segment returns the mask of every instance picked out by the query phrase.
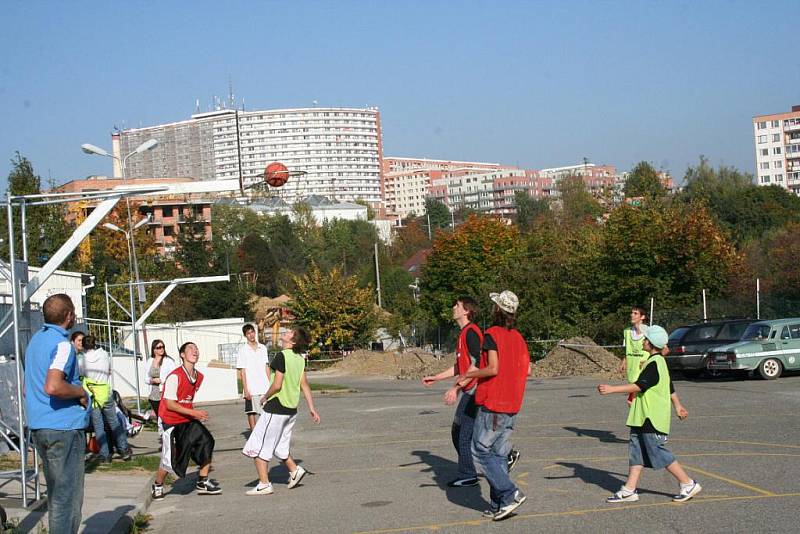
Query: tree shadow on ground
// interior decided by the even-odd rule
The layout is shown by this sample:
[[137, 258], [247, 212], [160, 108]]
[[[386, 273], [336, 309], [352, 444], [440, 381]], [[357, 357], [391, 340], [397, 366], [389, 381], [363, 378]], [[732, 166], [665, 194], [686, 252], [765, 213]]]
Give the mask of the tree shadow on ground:
[[587, 429], [570, 426], [565, 426], [564, 429], [574, 433], [579, 437], [590, 437], [595, 438], [599, 441], [605, 443], [628, 443], [629, 439], [622, 439], [617, 437], [615, 433], [608, 431], [591, 429]]
[[446, 484], [457, 477], [458, 469], [457, 463], [426, 451], [416, 450], [411, 453], [421, 461], [402, 465], [409, 466], [417, 464], [428, 465], [421, 472], [432, 473], [432, 484], [420, 484], [420, 487], [438, 487], [444, 491], [447, 498], [451, 503], [467, 508], [481, 511], [489, 507], [489, 503], [482, 498], [480, 485], [469, 487], [451, 488]]
[[119, 506], [112, 511], [104, 511], [96, 513], [84, 521], [82, 532], [92, 533], [93, 532], [108, 532], [117, 522], [124, 515], [135, 508], [131, 505]]
[[[577, 478], [585, 483], [595, 485], [606, 491], [613, 493], [620, 489], [627, 478], [627, 473], [620, 473], [607, 471], [586, 466], [582, 464], [569, 462], [556, 462], [555, 465], [559, 465], [573, 470], [573, 474], [566, 476], [549, 476], [544, 478], [551, 480]], [[672, 497], [672, 494], [639, 488], [639, 493], [658, 495], [662, 495]]]

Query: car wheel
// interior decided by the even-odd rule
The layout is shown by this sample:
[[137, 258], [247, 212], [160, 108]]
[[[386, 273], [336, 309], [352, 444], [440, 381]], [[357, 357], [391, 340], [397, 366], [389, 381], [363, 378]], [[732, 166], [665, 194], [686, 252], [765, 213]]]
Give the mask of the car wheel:
[[777, 378], [781, 375], [782, 369], [782, 365], [779, 360], [772, 358], [768, 358], [760, 363], [758, 367], [758, 372], [761, 377], [766, 380], [772, 380]]

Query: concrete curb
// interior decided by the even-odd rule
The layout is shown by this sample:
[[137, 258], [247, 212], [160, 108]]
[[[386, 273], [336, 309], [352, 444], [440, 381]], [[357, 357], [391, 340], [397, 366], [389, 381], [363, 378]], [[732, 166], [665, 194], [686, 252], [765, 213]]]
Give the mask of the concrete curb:
[[133, 508], [120, 517], [108, 532], [115, 534], [128, 534], [134, 522], [135, 516], [140, 513], [146, 513], [152, 501], [151, 486], [154, 482], [156, 474], [153, 474], [148, 480], [144, 487], [137, 496]]

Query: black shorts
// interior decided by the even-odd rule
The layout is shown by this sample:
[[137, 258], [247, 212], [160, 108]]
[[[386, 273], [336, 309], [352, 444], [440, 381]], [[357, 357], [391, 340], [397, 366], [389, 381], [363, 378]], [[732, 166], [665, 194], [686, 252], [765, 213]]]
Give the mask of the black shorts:
[[164, 425], [164, 435], [162, 451], [161, 467], [174, 473], [179, 477], [184, 477], [190, 459], [199, 466], [210, 462], [212, 458], [215, 444], [214, 438], [204, 425], [197, 421], [192, 421], [172, 426]]

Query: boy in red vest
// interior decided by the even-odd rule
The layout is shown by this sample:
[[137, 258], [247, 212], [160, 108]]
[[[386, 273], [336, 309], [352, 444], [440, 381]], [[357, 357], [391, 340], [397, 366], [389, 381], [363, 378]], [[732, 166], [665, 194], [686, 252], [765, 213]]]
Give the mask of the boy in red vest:
[[152, 488], [152, 499], [164, 499], [163, 483], [167, 473], [171, 472], [182, 479], [185, 475], [190, 457], [199, 467], [196, 492], [201, 495], [214, 495], [223, 493], [218, 483], [208, 478], [215, 444], [214, 438], [202, 423], [209, 419], [206, 411], [193, 409], [193, 400], [203, 381], [203, 375], [196, 370], [195, 366], [199, 358], [199, 350], [193, 342], [186, 342], [179, 349], [182, 365], [173, 371], [166, 377], [159, 407], [159, 414], [164, 430], [161, 463]]
[[510, 440], [516, 415], [522, 406], [527, 378], [530, 373], [530, 358], [525, 340], [514, 327], [516, 313], [519, 301], [514, 293], [506, 290], [501, 293], [490, 293], [490, 299], [495, 303], [492, 315], [493, 326], [485, 332], [480, 368], [471, 370], [459, 377], [458, 384], [466, 384], [471, 378], [479, 378], [474, 401], [479, 407], [473, 432], [472, 453], [481, 465], [490, 487], [491, 508], [483, 514], [495, 521], [504, 519], [514, 512], [526, 499], [525, 495], [520, 491], [509, 477], [508, 456], [511, 450]]

